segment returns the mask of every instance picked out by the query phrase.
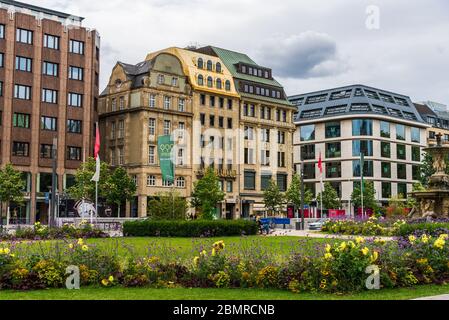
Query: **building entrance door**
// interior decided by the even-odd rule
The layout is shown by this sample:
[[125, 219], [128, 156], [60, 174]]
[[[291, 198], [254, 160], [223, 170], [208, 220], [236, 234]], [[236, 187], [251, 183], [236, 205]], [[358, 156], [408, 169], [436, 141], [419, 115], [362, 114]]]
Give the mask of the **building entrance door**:
[[227, 203], [226, 206], [226, 219], [231, 220], [235, 217], [234, 216], [235, 204], [231, 203]]

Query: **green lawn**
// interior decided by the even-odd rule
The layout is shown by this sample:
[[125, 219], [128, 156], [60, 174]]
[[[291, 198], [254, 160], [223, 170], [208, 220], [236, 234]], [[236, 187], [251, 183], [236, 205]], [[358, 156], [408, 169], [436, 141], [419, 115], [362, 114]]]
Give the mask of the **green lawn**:
[[[245, 254], [245, 252], [257, 250], [261, 253], [268, 254], [276, 257], [280, 259], [288, 257], [291, 253], [300, 250], [316, 250], [317, 245], [322, 247], [325, 243], [339, 241], [334, 239], [314, 238], [304, 238], [283, 236], [275, 237], [256, 236], [240, 237], [234, 237], [206, 238], [161, 238], [151, 237], [121, 238], [91, 239], [86, 240], [87, 244], [97, 246], [107, 250], [115, 252], [120, 256], [124, 258], [131, 257], [141, 257], [149, 255], [158, 255], [162, 260], [173, 261], [174, 258], [181, 261], [190, 260], [199, 253], [203, 249], [209, 250], [214, 242], [218, 240], [224, 240], [226, 247], [224, 251], [231, 254], [236, 253]], [[56, 252], [58, 246], [63, 247], [68, 245], [67, 241], [57, 240], [59, 241], [39, 241], [31, 243], [22, 243], [17, 245], [16, 251], [19, 256], [21, 251]]]
[[273, 290], [249, 289], [201, 289], [195, 288], [189, 289], [185, 288], [165, 289], [137, 288], [122, 288], [118, 287], [110, 288], [82, 288], [79, 290], [55, 289], [42, 290], [25, 292], [11, 291], [0, 291], [0, 300], [86, 300], [191, 300], [392, 300], [411, 299], [420, 297], [444, 294], [449, 294], [449, 285], [440, 286], [432, 285], [424, 285], [411, 288], [391, 289], [387, 289], [367, 291], [361, 293], [346, 295], [302, 293], [298, 295], [287, 291]]

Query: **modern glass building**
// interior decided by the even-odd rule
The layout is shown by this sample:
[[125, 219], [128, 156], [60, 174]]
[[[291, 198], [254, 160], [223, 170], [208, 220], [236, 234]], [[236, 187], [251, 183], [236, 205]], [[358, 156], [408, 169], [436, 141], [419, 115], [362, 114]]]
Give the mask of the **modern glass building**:
[[[323, 162], [323, 182], [330, 182], [337, 191], [348, 214], [353, 211], [350, 199], [354, 187], [360, 183], [362, 169], [365, 180], [373, 181], [379, 203], [386, 204], [390, 197], [401, 194], [404, 196], [412, 190], [412, 186], [418, 179], [422, 148], [426, 146], [426, 130], [429, 125], [425, 123], [409, 97], [403, 95], [361, 85], [348, 86], [292, 96], [288, 99], [298, 108], [294, 118], [297, 129], [294, 135], [294, 162], [299, 173], [299, 166], [303, 161], [306, 186], [316, 194], [321, 191], [319, 170], [317, 164], [320, 154]], [[364, 165], [361, 169], [360, 154], [364, 154]]]

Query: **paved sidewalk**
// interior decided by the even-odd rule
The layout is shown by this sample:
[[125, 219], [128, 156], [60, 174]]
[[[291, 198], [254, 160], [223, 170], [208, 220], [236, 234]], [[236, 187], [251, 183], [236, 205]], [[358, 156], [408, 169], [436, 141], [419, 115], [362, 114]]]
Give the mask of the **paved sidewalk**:
[[[354, 239], [359, 236], [349, 235], [344, 235], [330, 234], [322, 233], [319, 231], [306, 230], [284, 229], [275, 229], [273, 233], [270, 234], [270, 236], [293, 236], [304, 237], [319, 238], [342, 239], [346, 239], [350, 240]], [[394, 239], [392, 237], [370, 236], [360, 236], [366, 239], [371, 239], [378, 238], [383, 239], [389, 241]]]
[[411, 300], [449, 300], [449, 294], [442, 294], [444, 295], [440, 295], [434, 296], [424, 297], [413, 299]]

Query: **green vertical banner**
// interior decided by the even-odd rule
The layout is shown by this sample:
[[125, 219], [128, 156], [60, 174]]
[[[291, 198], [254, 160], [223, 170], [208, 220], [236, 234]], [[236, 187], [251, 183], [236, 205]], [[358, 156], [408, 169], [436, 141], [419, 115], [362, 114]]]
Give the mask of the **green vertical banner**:
[[361, 173], [360, 171], [361, 175], [361, 192], [363, 195], [364, 187], [364, 155], [365, 154], [361, 153], [360, 158], [360, 167]]
[[172, 152], [174, 143], [171, 139], [171, 135], [158, 136], [158, 155], [162, 176], [163, 180], [173, 183], [174, 181], [174, 164]]

